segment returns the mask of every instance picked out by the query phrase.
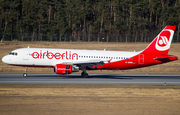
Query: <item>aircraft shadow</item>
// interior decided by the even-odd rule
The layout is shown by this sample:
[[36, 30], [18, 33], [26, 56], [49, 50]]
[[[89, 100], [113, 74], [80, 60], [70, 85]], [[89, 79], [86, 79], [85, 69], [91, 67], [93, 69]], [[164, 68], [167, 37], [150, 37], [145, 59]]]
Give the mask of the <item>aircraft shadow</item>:
[[132, 75], [116, 74], [90, 74], [88, 78], [83, 78], [81, 75], [77, 74], [64, 75], [50, 74], [30, 74], [26, 77], [28, 78], [30, 77], [47, 78], [51, 79], [55, 78], [68, 79], [90, 79], [94, 78], [107, 79], [136, 79], [134, 78], [139, 79], [137, 78], [142, 79], [142, 78], [146, 79], [151, 78], [157, 79], [156, 78], [158, 79], [165, 78], [167, 79], [168, 78], [170, 79], [175, 78], [180, 79], [180, 75]]

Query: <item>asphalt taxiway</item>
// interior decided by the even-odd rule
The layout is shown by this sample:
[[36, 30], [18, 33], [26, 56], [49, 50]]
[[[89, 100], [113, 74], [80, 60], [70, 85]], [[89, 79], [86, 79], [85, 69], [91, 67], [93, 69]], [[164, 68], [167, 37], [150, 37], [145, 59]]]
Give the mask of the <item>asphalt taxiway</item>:
[[90, 73], [89, 78], [83, 78], [78, 74], [63, 75], [51, 74], [28, 74], [28, 76], [24, 78], [22, 74], [0, 74], [0, 84], [143, 84], [162, 85], [180, 85], [180, 75], [124, 75], [114, 74], [116, 75], [110, 74], [91, 74]]

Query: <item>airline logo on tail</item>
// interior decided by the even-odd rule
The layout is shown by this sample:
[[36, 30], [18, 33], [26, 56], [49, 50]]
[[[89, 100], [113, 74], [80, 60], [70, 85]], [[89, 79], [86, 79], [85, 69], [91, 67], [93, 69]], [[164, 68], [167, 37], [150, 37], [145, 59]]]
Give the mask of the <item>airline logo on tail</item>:
[[168, 50], [170, 47], [170, 46], [174, 32], [173, 30], [169, 29], [164, 29], [157, 37], [156, 45], [155, 46], [157, 50], [162, 51]]

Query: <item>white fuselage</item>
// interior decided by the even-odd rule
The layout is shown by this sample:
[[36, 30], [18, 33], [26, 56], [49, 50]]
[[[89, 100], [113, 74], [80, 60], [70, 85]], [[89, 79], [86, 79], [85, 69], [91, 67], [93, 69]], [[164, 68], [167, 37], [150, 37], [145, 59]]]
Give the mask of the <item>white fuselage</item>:
[[133, 52], [115, 51], [109, 51], [91, 50], [83, 50], [65, 49], [61, 49], [43, 48], [20, 48], [22, 49], [18, 49], [11, 52], [16, 53], [18, 54], [16, 55], [7, 55], [2, 59], [5, 63], [13, 65], [32, 66], [52, 67], [56, 65], [57, 64], [73, 64], [84, 63], [102, 61], [106, 63], [110, 60], [112, 61], [110, 62], [114, 62], [130, 58], [138, 54], [140, 52]]

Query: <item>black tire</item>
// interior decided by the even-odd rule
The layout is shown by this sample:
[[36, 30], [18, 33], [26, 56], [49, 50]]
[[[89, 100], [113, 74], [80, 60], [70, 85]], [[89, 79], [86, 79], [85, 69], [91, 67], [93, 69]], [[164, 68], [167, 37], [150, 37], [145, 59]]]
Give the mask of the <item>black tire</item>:
[[88, 76], [89, 78], [88, 73], [84, 73], [83, 78], [88, 78]]
[[84, 72], [82, 72], [81, 74], [82, 78], [84, 76]]

